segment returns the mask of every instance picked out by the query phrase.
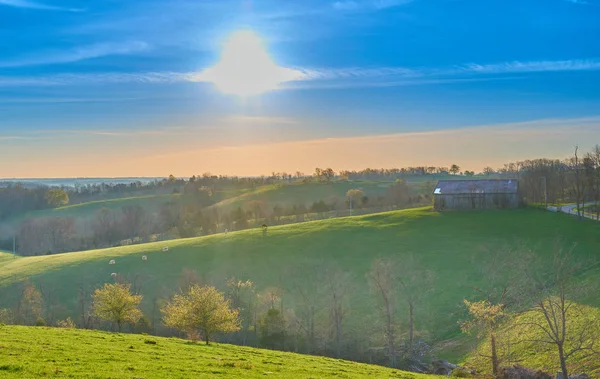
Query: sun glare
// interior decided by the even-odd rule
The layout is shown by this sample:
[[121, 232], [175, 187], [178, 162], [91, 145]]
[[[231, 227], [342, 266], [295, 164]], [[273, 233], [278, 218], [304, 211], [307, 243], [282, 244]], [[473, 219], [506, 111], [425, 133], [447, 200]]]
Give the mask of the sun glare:
[[255, 95], [278, 89], [281, 83], [301, 79], [302, 73], [293, 69], [277, 66], [269, 56], [260, 38], [253, 31], [240, 31], [231, 35], [226, 42], [219, 62], [214, 66], [203, 71], [200, 75], [200, 80], [214, 83], [222, 93], [244, 96]]

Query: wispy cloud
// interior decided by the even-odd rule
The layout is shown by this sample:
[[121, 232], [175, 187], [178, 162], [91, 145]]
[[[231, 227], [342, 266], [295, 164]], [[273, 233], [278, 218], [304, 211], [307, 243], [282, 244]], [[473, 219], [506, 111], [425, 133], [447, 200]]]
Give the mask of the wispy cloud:
[[588, 4], [588, 2], [583, 0], [565, 0], [567, 1], [574, 4]]
[[79, 12], [83, 9], [75, 8], [68, 8], [56, 6], [49, 5], [41, 3], [28, 0], [0, 0], [0, 5], [3, 5], [20, 8], [25, 8], [41, 10], [58, 11]]
[[483, 73], [491, 74], [512, 73], [545, 72], [570, 71], [595, 70], [600, 69], [600, 60], [592, 59], [587, 60], [573, 60], [551, 61], [539, 61], [523, 62], [515, 61], [496, 64], [488, 64], [484, 65], [478, 64], [470, 64], [463, 67], [464, 72]]
[[342, 0], [340, 1], [335, 1], [332, 5], [333, 8], [340, 11], [348, 11], [371, 10], [380, 10], [394, 7], [406, 4], [413, 0]]
[[17, 67], [41, 65], [56, 64], [75, 62], [83, 60], [97, 58], [114, 55], [127, 55], [142, 52], [149, 49], [149, 45], [141, 41], [128, 41], [115, 43], [111, 42], [105, 43], [100, 43], [77, 47], [67, 51], [57, 51], [47, 52], [43, 54], [14, 60], [0, 61], [0, 67]]
[[267, 116], [248, 116], [245, 115], [241, 116], [234, 116], [228, 117], [222, 120], [227, 123], [231, 122], [235, 123], [250, 124], [283, 124], [294, 125], [299, 123], [299, 121], [294, 119], [285, 117]]
[[[297, 73], [283, 88], [291, 89], [298, 88], [342, 88], [357, 87], [396, 86], [508, 79], [514, 79], [516, 75], [551, 72], [586, 71], [600, 70], [600, 59], [586, 59], [584, 60], [537, 61], [522, 62], [516, 61], [491, 64], [470, 64], [445, 68], [407, 68], [403, 67], [347, 68], [330, 68], [326, 69], [294, 67], [290, 69]], [[167, 72], [68, 74], [22, 77], [0, 77], [0, 87], [21, 86], [46, 86], [136, 83], [143, 84], [169, 84], [189, 82], [206, 83], [211, 81], [201, 72]]]

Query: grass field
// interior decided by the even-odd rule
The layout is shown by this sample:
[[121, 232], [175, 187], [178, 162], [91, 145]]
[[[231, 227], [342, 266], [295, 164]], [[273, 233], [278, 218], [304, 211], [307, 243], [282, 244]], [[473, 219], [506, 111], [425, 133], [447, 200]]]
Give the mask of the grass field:
[[221, 344], [204, 345], [173, 338], [161, 338], [139, 335], [132, 335], [70, 329], [6, 326], [0, 326], [0, 377], [21, 379], [44, 377], [96, 378], [146, 378], [203, 378], [208, 377], [231, 378], [378, 378], [433, 378], [433, 376], [414, 374], [376, 366], [340, 360]]
[[329, 183], [325, 182], [295, 182], [283, 184], [277, 184], [262, 186], [256, 189], [225, 200], [214, 205], [222, 209], [231, 210], [252, 201], [263, 201], [271, 207], [277, 204], [288, 206], [302, 204], [309, 205], [317, 201], [322, 200], [329, 203], [333, 198], [346, 199], [346, 192], [351, 189], [362, 189], [367, 196], [372, 196], [385, 195], [392, 182], [374, 181], [334, 181]]
[[[326, 220], [269, 228], [266, 237], [257, 229], [197, 238], [76, 253], [0, 260], [0, 299], [7, 307], [16, 305], [18, 293], [16, 286], [26, 278], [55, 291], [57, 301], [65, 307], [58, 317], [75, 316], [78, 283], [87, 283], [95, 287], [111, 280], [110, 273], [117, 272], [132, 278], [136, 275], [144, 278], [142, 310], [149, 314], [155, 296], [168, 296], [176, 290], [183, 269], [195, 269], [205, 281], [221, 287], [227, 278], [233, 276], [254, 281], [261, 290], [273, 285], [286, 288], [285, 307], [294, 307], [299, 303], [294, 289], [296, 283], [315, 280], [319, 268], [335, 266], [349, 272], [354, 278], [351, 307], [347, 320], [348, 328], [365, 329], [363, 325], [374, 325], [374, 299], [369, 289], [365, 276], [376, 257], [394, 257], [400, 260], [410, 255], [414, 255], [422, 267], [432, 272], [434, 279], [433, 290], [425, 296], [415, 311], [417, 330], [426, 331], [419, 336], [429, 341], [461, 340], [457, 321], [466, 316], [461, 300], [478, 298], [474, 288], [485, 284], [486, 278], [479, 266], [488, 261], [490, 253], [509, 246], [526, 246], [535, 250], [546, 264], [550, 262], [556, 238], [560, 237], [565, 246], [577, 241], [576, 255], [588, 257], [598, 256], [600, 249], [600, 230], [597, 223], [590, 221], [577, 222], [572, 216], [533, 209], [478, 212], [457, 212], [435, 213], [429, 207], [371, 215]], [[467, 354], [466, 346], [448, 344], [449, 348], [440, 352], [440, 356], [455, 360]], [[594, 307], [600, 306], [600, 294], [581, 300]], [[588, 274], [600, 279], [597, 266]], [[399, 300], [399, 311], [402, 317], [407, 312]], [[112, 267], [107, 263], [112, 258], [118, 263]], [[169, 245], [169, 252], [161, 252], [164, 245]], [[147, 255], [148, 261], [142, 261], [141, 255]]]
[[142, 207], [148, 212], [154, 212], [158, 210], [161, 205], [172, 199], [177, 199], [180, 195], [154, 195], [135, 197], [129, 197], [95, 201], [88, 202], [49, 209], [30, 212], [7, 221], [14, 225], [28, 218], [35, 218], [54, 217], [58, 216], [62, 217], [89, 218], [93, 217], [98, 210], [105, 208], [113, 210], [119, 210], [125, 206], [133, 206], [138, 205]]

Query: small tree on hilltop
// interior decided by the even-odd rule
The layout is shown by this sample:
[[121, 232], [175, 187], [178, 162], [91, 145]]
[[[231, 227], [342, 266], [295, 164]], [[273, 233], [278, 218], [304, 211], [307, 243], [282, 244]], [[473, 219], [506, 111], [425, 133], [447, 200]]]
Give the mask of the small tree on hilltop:
[[239, 310], [235, 309], [231, 309], [229, 301], [225, 299], [224, 295], [215, 288], [210, 286], [203, 286], [193, 285], [187, 293], [177, 294], [173, 297], [161, 311], [164, 315], [163, 321], [167, 327], [171, 327], [192, 334], [196, 332], [200, 332], [208, 345], [213, 334], [219, 332], [234, 332], [240, 330], [238, 314]]
[[453, 164], [450, 169], [449, 172], [453, 174], [454, 175], [455, 175], [460, 171], [460, 167], [458, 165], [454, 164]]
[[94, 315], [103, 320], [109, 321], [117, 325], [119, 333], [123, 323], [136, 323], [143, 315], [141, 311], [138, 307], [142, 299], [142, 295], [133, 295], [130, 291], [130, 284], [114, 283], [116, 284], [105, 284], [103, 288], [96, 290], [92, 296], [93, 300], [93, 311]]

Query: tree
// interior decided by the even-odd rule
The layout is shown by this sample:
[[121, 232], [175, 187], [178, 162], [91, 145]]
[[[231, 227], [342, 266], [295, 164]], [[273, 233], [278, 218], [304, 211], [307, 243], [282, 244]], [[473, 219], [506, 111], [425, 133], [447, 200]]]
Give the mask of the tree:
[[335, 349], [337, 358], [341, 357], [341, 350], [343, 334], [343, 322], [347, 313], [347, 302], [350, 289], [350, 285], [351, 281], [348, 273], [335, 269], [328, 269], [325, 273], [325, 287], [328, 293], [328, 300], [330, 311], [331, 323], [334, 329], [335, 339]]
[[578, 146], [576, 146], [573, 158], [572, 157], [573, 169], [575, 172], [574, 195], [575, 195], [577, 210], [578, 219], [582, 219], [584, 214], [585, 200], [585, 182], [584, 177], [583, 168], [578, 156]]
[[495, 170], [491, 167], [490, 166], [487, 166], [483, 169], [483, 173], [487, 176], [489, 176], [495, 174]]
[[388, 191], [388, 195], [390, 203], [394, 206], [398, 207], [403, 205], [407, 203], [411, 193], [410, 189], [405, 181], [398, 178], [395, 183], [389, 187]]
[[21, 295], [21, 299], [18, 305], [17, 313], [19, 317], [25, 325], [33, 325], [37, 319], [42, 316], [43, 308], [43, 298], [41, 294], [37, 289], [34, 284], [27, 280], [26, 279]]
[[231, 306], [239, 311], [240, 325], [240, 331], [242, 339], [242, 344], [246, 345], [251, 332], [256, 333], [256, 319], [257, 297], [254, 284], [251, 280], [242, 281], [235, 278], [230, 278], [227, 282], [228, 291], [227, 293], [227, 297], [231, 302]]
[[491, 354], [489, 357], [492, 362], [492, 367], [493, 375], [497, 377], [499, 370], [499, 361], [497, 349], [496, 330], [500, 321], [504, 315], [504, 304], [492, 304], [487, 300], [483, 300], [476, 302], [470, 302], [465, 299], [464, 302], [468, 310], [471, 319], [460, 324], [461, 330], [465, 333], [469, 333], [476, 329], [478, 338], [490, 338]]
[[240, 330], [239, 314], [239, 310], [235, 309], [231, 309], [230, 301], [225, 299], [224, 295], [215, 288], [210, 286], [203, 286], [193, 285], [187, 293], [177, 294], [173, 297], [161, 311], [164, 315], [163, 320], [166, 326], [174, 328], [192, 334], [196, 332], [200, 332], [208, 345], [213, 334], [219, 332], [234, 332]]
[[54, 208], [66, 205], [69, 203], [69, 197], [67, 192], [61, 189], [51, 189], [46, 193], [45, 198], [49, 206]]
[[454, 175], [455, 175], [460, 171], [460, 167], [458, 165], [454, 164], [453, 164], [450, 169], [449, 172], [453, 174]]
[[410, 255], [400, 263], [394, 265], [396, 279], [399, 286], [398, 290], [404, 298], [408, 307], [409, 319], [408, 327], [409, 337], [409, 346], [412, 350], [414, 344], [415, 328], [415, 309], [422, 299], [423, 295], [431, 291], [433, 287], [433, 277], [431, 272], [421, 269], [413, 255]]
[[[520, 325], [535, 328], [540, 332], [540, 338], [532, 342], [555, 346], [563, 378], [569, 378], [568, 362], [578, 354], [580, 359], [584, 357], [590, 358], [595, 357], [596, 361], [600, 360], [600, 351], [596, 345], [600, 338], [600, 328], [596, 319], [581, 305], [568, 298], [575, 296], [579, 289], [575, 284], [575, 277], [584, 266], [581, 262], [577, 262], [573, 254], [575, 245], [565, 252], [560, 246], [555, 248], [552, 271], [546, 276], [539, 277], [529, 264], [525, 266], [526, 281], [529, 285], [524, 289], [534, 301], [533, 313], [536, 317], [524, 322]], [[529, 261], [533, 260], [534, 256], [530, 254]]]
[[480, 275], [485, 279], [477, 286], [472, 289], [485, 299], [478, 301], [463, 300], [471, 319], [459, 323], [463, 333], [470, 333], [475, 332], [478, 338], [489, 339], [490, 345], [490, 354], [478, 354], [482, 357], [491, 361], [493, 374], [498, 375], [500, 366], [510, 355], [510, 338], [504, 338], [499, 331], [499, 325], [509, 314], [506, 304], [516, 304], [522, 299], [518, 297], [519, 283], [518, 267], [521, 263], [521, 257], [527, 254], [520, 250], [511, 248], [497, 249], [490, 249], [484, 248], [482, 252], [486, 258], [483, 262], [479, 253], [473, 257], [473, 264], [480, 269]]
[[140, 237], [143, 233], [143, 229], [145, 220], [145, 212], [143, 208], [139, 205], [129, 205], [121, 208], [122, 218], [121, 220], [122, 224], [122, 229], [124, 233], [131, 241], [133, 243], [136, 237]]
[[94, 315], [103, 320], [109, 321], [117, 325], [119, 333], [123, 323], [136, 323], [143, 315], [141, 311], [138, 307], [142, 299], [142, 295], [133, 295], [130, 291], [130, 285], [121, 283], [110, 284], [106, 283], [103, 288], [96, 290], [92, 296], [93, 301], [92, 305]]
[[334, 178], [335, 174], [334, 170], [330, 168], [321, 171], [322, 176], [324, 176], [327, 181], [328, 182], [329, 182]]
[[362, 199], [365, 195], [363, 191], [359, 189], [352, 189], [347, 191], [346, 196], [350, 209], [355, 209], [357, 204], [361, 204]]
[[282, 350], [284, 348], [286, 323], [281, 311], [271, 306], [259, 321], [260, 333], [260, 345], [266, 348]]
[[384, 331], [386, 342], [386, 346], [390, 360], [390, 367], [396, 367], [397, 363], [396, 330], [395, 309], [395, 305], [394, 301], [396, 297], [395, 292], [395, 272], [392, 261], [379, 259], [374, 262], [368, 275], [368, 279], [373, 290], [380, 298], [381, 309], [384, 320]]

